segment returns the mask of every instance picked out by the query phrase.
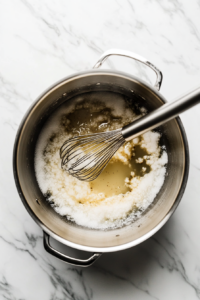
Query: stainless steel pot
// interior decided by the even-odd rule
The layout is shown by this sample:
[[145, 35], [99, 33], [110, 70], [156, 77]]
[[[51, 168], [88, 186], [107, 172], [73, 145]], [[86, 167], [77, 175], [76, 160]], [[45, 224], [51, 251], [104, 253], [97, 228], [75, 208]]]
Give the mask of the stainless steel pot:
[[[169, 160], [167, 174], [164, 184], [150, 208], [135, 222], [123, 228], [105, 231], [101, 230], [94, 230], [72, 224], [56, 213], [46, 201], [39, 188], [35, 177], [34, 166], [34, 154], [36, 141], [39, 133], [44, 123], [50, 114], [60, 105], [74, 96], [89, 92], [100, 91], [104, 91], [116, 93], [127, 96], [133, 100], [138, 98], [146, 102], [151, 111], [164, 104], [166, 100], [159, 92], [162, 81], [162, 73], [152, 64], [145, 59], [137, 55], [130, 52], [119, 50], [111, 50], [104, 53], [100, 58], [93, 70], [74, 74], [60, 81], [51, 87], [39, 97], [26, 114], [19, 128], [16, 138], [14, 147], [13, 162], [14, 176], [17, 188], [22, 201], [31, 216], [42, 229], [44, 233], [44, 248], [51, 254], [68, 263], [80, 266], [90, 266], [103, 252], [110, 252], [122, 250], [137, 245], [150, 237], [155, 233], [165, 224], [177, 207], [185, 190], [189, 168], [189, 153], [186, 135], [182, 124], [179, 117], [161, 126], [160, 130], [162, 131], [167, 145], [168, 157]], [[117, 55], [126, 56], [139, 61], [148, 66], [156, 73], [157, 78], [154, 87], [133, 76], [121, 72], [104, 70], [96, 70], [110, 55]], [[52, 248], [49, 242], [50, 236], [64, 244], [74, 248], [90, 252], [94, 252], [89, 259], [83, 260], [72, 258], [65, 255]]]

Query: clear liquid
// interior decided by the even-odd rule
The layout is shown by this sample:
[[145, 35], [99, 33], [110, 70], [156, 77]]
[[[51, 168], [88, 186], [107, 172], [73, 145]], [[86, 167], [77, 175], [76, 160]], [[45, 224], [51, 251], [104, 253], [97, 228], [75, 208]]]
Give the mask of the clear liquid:
[[[143, 158], [143, 156], [148, 155], [146, 150], [137, 145], [134, 149], [134, 155], [129, 162], [129, 164], [127, 165], [119, 161], [117, 162], [110, 162], [99, 176], [99, 177], [90, 183], [91, 191], [97, 194], [104, 191], [105, 197], [108, 197], [120, 194], [124, 194], [129, 191], [131, 191], [130, 188], [125, 185], [125, 178], [131, 178], [131, 174], [132, 170], [135, 174], [135, 176], [141, 177], [150, 172], [150, 167], [146, 163], [146, 159], [141, 163], [136, 163], [137, 158]], [[143, 170], [145, 167], [145, 173]]]
[[121, 162], [115, 162], [113, 163], [109, 163], [97, 179], [96, 179], [90, 183], [90, 185], [91, 191], [97, 194], [103, 192], [104, 192], [105, 196], [107, 197], [120, 194], [125, 194], [128, 190], [129, 192], [129, 188], [126, 186], [124, 181], [126, 177], [129, 177], [131, 170], [131, 168], [127, 165], [126, 165]]

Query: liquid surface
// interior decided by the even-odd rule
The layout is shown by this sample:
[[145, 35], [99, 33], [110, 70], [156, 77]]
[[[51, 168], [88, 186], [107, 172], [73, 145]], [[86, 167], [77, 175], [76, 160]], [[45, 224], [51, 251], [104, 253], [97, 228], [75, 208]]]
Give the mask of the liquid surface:
[[[47, 200], [57, 212], [71, 221], [83, 226], [106, 229], [119, 227], [127, 224], [131, 222], [143, 212], [153, 201], [160, 189], [164, 181], [166, 169], [165, 166], [167, 162], [167, 152], [161, 150], [159, 144], [160, 134], [155, 132], [149, 132], [136, 139], [125, 143], [116, 153], [98, 178], [91, 182], [86, 182], [80, 181], [68, 174], [65, 170], [61, 169], [61, 162], [59, 152], [60, 148], [65, 140], [77, 135], [118, 129], [131, 122], [138, 117], [128, 102], [120, 95], [112, 93], [90, 93], [77, 97], [61, 106], [49, 119], [45, 125], [38, 139], [35, 156], [35, 167], [36, 177], [40, 188]], [[145, 111], [143, 107], [140, 112], [141, 116]]]
[[[125, 178], [129, 178], [131, 172], [133, 171], [135, 175], [141, 177], [150, 172], [150, 166], [146, 164], [145, 160], [141, 163], [136, 163], [137, 159], [148, 155], [147, 151], [139, 146], [135, 146], [134, 151], [135, 155], [131, 157], [128, 164], [124, 164], [124, 163], [120, 161], [114, 162], [109, 163], [103, 171], [98, 178], [91, 182], [90, 183], [90, 187], [92, 191], [97, 194], [103, 191], [106, 197], [108, 197], [120, 194], [124, 194], [131, 191], [130, 187], [126, 186], [124, 182]], [[145, 167], [145, 172], [144, 170]]]
[[92, 191], [93, 192], [97, 194], [102, 192], [103, 191], [105, 195], [105, 197], [108, 197], [120, 194], [124, 194], [129, 191], [130, 191], [130, 188], [125, 185], [124, 180], [124, 179], [130, 175], [131, 169], [129, 166], [125, 165], [121, 162], [114, 162], [116, 163], [112, 163], [108, 164], [99, 177], [90, 183], [90, 187]]

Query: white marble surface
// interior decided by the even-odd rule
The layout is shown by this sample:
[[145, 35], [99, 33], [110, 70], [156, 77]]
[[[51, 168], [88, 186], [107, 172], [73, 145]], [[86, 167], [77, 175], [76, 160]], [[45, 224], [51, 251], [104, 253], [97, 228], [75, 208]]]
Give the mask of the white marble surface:
[[[177, 210], [170, 220], [157, 234], [137, 247], [120, 252], [105, 254], [91, 267], [87, 269], [76, 268], [63, 263], [45, 252], [42, 241], [42, 231], [29, 215], [22, 204], [15, 187], [12, 170], [12, 152], [14, 139], [20, 122], [27, 109], [37, 96], [50, 85], [56, 81], [74, 72], [91, 69], [102, 52], [110, 48], [120, 48], [133, 51], [147, 58], [162, 70], [164, 77], [161, 93], [170, 101], [200, 84], [200, 0], [147, 1], [121, 0], [100, 1], [84, 0], [36, 1], [30, 0], [6, 1], [0, 0], [0, 132], [1, 136], [0, 159], [0, 199], [1, 203], [0, 216], [0, 299], [18, 300], [47, 299], [55, 300], [68, 299], [84, 300], [119, 299], [127, 299], [148, 300], [152, 299], [167, 300], [200, 299], [200, 156], [199, 152], [200, 146], [200, 106], [183, 114], [182, 118], [189, 141], [191, 160], [189, 180], [184, 196]], [[127, 59], [117, 58], [108, 60], [107, 67], [119, 69], [132, 73], [150, 82], [156, 80], [151, 72]], [[81, 254], [75, 250], [64, 247], [56, 243], [57, 247], [70, 254], [80, 256]]]

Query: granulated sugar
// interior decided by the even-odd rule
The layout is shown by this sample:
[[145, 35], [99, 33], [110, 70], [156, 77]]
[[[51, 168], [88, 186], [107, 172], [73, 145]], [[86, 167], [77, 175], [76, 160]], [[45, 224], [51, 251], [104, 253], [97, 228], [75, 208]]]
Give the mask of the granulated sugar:
[[[128, 142], [118, 150], [100, 176], [91, 183], [80, 181], [68, 174], [65, 170], [61, 169], [61, 163], [59, 151], [64, 141], [73, 136], [88, 133], [118, 129], [131, 122], [138, 117], [134, 112], [128, 103], [116, 94], [98, 93], [98, 99], [94, 94], [78, 97], [72, 102], [67, 103], [63, 105], [49, 118], [42, 130], [37, 142], [35, 156], [35, 170], [36, 176], [40, 189], [56, 212], [79, 225], [94, 228], [102, 229], [119, 227], [131, 222], [143, 212], [152, 203], [163, 184], [165, 178], [166, 166], [168, 159], [166, 151], [159, 146], [160, 133], [150, 131], [133, 140]], [[145, 113], [145, 109], [141, 108], [141, 114]]]

